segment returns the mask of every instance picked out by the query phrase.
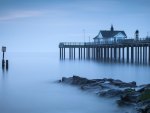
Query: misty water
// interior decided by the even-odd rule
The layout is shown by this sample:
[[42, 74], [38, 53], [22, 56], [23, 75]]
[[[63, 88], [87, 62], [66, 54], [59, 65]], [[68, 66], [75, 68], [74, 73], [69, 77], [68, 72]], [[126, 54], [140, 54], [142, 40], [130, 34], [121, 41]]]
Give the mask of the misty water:
[[67, 85], [60, 84], [55, 82], [56, 81], [64, 76], [67, 77], [74, 75], [77, 75], [88, 78], [109, 78], [120, 79], [127, 82], [135, 81], [139, 84], [144, 84], [149, 83], [150, 79], [150, 66], [146, 65], [125, 64], [121, 63], [110, 63], [91, 60], [70, 60], [68, 59], [64, 60], [60, 60], [58, 54], [46, 53], [10, 53], [6, 55], [9, 60], [9, 70], [7, 71], [1, 69], [0, 78], [0, 113], [101, 113], [122, 113], [130, 110], [130, 108], [122, 107], [118, 107], [115, 101], [117, 99], [110, 99], [99, 97], [93, 94], [86, 92], [84, 92], [75, 87]]

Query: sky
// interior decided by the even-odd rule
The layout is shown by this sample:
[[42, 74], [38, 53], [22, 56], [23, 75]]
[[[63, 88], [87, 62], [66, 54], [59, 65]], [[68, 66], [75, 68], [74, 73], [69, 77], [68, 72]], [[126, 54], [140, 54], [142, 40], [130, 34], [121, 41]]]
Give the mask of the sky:
[[137, 28], [139, 30], [139, 34], [141, 38], [145, 37], [150, 34], [150, 21], [149, 23], [150, 17], [150, 0], [0, 0], [0, 46], [7, 46], [7, 50], [10, 52], [54, 52], [59, 50], [58, 48], [59, 42], [84, 42], [84, 30], [85, 32], [85, 41], [91, 41], [92, 43], [94, 37], [98, 34], [99, 30], [109, 30], [112, 23], [115, 30], [124, 30], [129, 38], [134, 38], [134, 33]]

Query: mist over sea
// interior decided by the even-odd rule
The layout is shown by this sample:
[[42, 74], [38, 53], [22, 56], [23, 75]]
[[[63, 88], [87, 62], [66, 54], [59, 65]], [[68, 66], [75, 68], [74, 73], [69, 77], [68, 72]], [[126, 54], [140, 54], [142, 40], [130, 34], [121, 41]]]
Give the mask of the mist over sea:
[[63, 76], [68, 77], [73, 75], [77, 75], [88, 78], [108, 78], [119, 79], [128, 82], [132, 81], [136, 81], [138, 85], [143, 84], [149, 83], [150, 79], [150, 72], [149, 65], [124, 64], [122, 63], [110, 63], [98, 61], [90, 60], [68, 60], [70, 59], [63, 60], [59, 60], [59, 53], [7, 53], [7, 57], [9, 60], [9, 67], [8, 71], [0, 69], [0, 113], [60, 113], [101, 113], [99, 112], [108, 113], [119, 113], [130, 111], [130, 108], [120, 107], [117, 106], [115, 99], [108, 99], [99, 97], [87, 92], [81, 92], [78, 88], [70, 86], [59, 84], [55, 82], [63, 77]]

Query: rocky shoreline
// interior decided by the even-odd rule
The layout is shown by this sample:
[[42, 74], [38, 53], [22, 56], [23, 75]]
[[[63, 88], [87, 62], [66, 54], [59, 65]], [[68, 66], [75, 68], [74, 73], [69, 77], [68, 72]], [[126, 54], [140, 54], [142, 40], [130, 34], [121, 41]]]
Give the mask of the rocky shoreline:
[[148, 84], [137, 86], [135, 81], [127, 83], [120, 80], [110, 79], [112, 78], [96, 79], [91, 79], [83, 78], [78, 76], [74, 76], [72, 77], [67, 77], [69, 78], [64, 77], [63, 76], [61, 80], [59, 80], [59, 83], [64, 83], [66, 84], [78, 86], [81, 90], [88, 91], [102, 97], [107, 97], [112, 98], [117, 97], [116, 103], [120, 106], [127, 106], [132, 105], [136, 111], [138, 113], [150, 113], [150, 84]]

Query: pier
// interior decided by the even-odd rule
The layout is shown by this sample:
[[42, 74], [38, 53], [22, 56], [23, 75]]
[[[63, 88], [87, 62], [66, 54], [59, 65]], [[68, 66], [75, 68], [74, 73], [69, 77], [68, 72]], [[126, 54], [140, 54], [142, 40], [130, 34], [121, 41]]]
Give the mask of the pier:
[[[121, 61], [129, 63], [129, 62], [134, 63], [149, 63], [150, 65], [150, 41], [149, 37], [147, 40], [146, 38], [141, 40], [127, 39], [121, 41], [115, 42], [96, 43], [94, 42], [60, 42], [59, 45], [60, 59], [66, 59], [64, 58], [74, 59], [78, 58], [79, 59], [90, 59], [110, 61]], [[68, 51], [68, 52], [65, 51], [69, 50]]]

